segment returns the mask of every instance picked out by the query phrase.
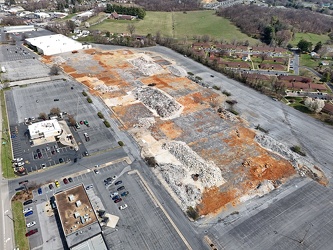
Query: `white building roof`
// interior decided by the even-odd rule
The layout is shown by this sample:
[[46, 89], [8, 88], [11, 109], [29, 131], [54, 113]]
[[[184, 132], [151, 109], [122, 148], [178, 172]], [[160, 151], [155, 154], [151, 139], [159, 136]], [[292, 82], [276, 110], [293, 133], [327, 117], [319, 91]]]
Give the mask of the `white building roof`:
[[61, 128], [57, 120], [48, 120], [44, 121], [38, 122], [28, 126], [31, 138], [37, 138], [42, 134], [46, 136], [59, 135], [59, 131], [61, 131]]
[[10, 33], [19, 32], [25, 32], [34, 31], [35, 29], [34, 25], [22, 25], [18, 26], [10, 26], [4, 27], [4, 32]]
[[78, 50], [86, 48], [83, 44], [72, 39], [60, 34], [55, 34], [57, 35], [49, 35], [26, 39], [26, 41], [35, 46], [39, 49], [42, 50], [44, 55], [51, 55]]

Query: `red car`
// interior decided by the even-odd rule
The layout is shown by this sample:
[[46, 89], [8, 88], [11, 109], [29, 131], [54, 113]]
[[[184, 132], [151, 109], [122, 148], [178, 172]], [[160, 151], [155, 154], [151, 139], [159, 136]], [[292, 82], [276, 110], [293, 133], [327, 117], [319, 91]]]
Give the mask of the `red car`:
[[66, 178], [63, 179], [64, 184], [68, 184], [68, 179]]
[[38, 229], [34, 229], [29, 231], [24, 235], [27, 237], [32, 235], [38, 232]]
[[119, 198], [113, 201], [115, 202], [113, 203], [117, 203], [122, 201], [122, 198]]

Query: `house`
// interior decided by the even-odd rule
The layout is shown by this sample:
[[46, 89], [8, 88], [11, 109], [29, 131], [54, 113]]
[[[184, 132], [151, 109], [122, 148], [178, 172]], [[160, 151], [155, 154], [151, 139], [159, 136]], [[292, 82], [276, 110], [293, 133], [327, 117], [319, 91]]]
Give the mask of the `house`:
[[320, 58], [319, 54], [317, 54], [317, 53], [313, 51], [313, 52], [310, 53], [310, 56], [313, 58]]
[[333, 115], [333, 104], [329, 102], [328, 102], [326, 103], [325, 104], [325, 105], [322, 110], [322, 112], [332, 115]]
[[321, 61], [320, 64], [320, 65], [325, 66], [329, 66], [329, 62], [325, 61]]
[[118, 16], [117, 12], [112, 12], [110, 16], [110, 19], [116, 19], [116, 21], [119, 17], [119, 14]]

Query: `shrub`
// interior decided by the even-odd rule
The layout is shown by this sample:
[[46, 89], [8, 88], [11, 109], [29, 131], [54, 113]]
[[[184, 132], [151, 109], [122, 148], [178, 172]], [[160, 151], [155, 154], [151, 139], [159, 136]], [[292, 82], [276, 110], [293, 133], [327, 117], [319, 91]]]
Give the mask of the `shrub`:
[[191, 72], [187, 72], [188, 75], [192, 76], [195, 75]]
[[97, 113], [97, 114], [99, 118], [104, 119], [104, 115], [100, 112]]
[[302, 156], [306, 156], [306, 153], [302, 151], [301, 147], [297, 145], [293, 146], [290, 148], [290, 149], [294, 152]]
[[147, 162], [148, 166], [152, 167], [156, 167], [157, 162], [156, 161], [155, 157], [145, 157], [145, 161]]
[[118, 141], [119, 146], [123, 147], [124, 145], [125, 144], [121, 141]]
[[198, 80], [202, 80], [202, 78], [198, 76], [196, 76], [195, 79]]
[[84, 91], [82, 91], [83, 96], [87, 96], [87, 93]]
[[222, 89], [221, 88], [215, 85], [214, 84], [213, 89], [218, 90]]
[[92, 103], [93, 102], [91, 98], [89, 97], [87, 97], [87, 99], [88, 103]]
[[106, 127], [109, 128], [110, 127], [110, 123], [106, 120], [103, 121], [103, 122]]
[[198, 211], [191, 206], [190, 205], [187, 209], [186, 214], [187, 212], [188, 217], [192, 218], [193, 220], [197, 220], [199, 218], [199, 214]]
[[236, 110], [232, 109], [229, 109], [227, 110], [235, 115], [239, 115], [239, 114]]
[[231, 93], [225, 90], [223, 90], [222, 93], [227, 96], [231, 96]]

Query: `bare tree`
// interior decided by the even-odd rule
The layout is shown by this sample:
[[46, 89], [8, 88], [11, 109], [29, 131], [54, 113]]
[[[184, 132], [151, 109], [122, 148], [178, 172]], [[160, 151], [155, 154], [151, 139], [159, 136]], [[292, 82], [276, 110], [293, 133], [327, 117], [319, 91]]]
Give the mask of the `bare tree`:
[[304, 105], [311, 111], [315, 113], [319, 113], [323, 108], [325, 105], [325, 101], [320, 99], [314, 99], [310, 97], [307, 97], [304, 102]]
[[43, 112], [39, 114], [39, 118], [45, 120], [48, 118], [47, 114]]
[[50, 110], [50, 114], [57, 115], [59, 115], [61, 112], [60, 108], [56, 107], [55, 107]]
[[135, 31], [136, 28], [135, 28], [134, 24], [128, 24], [127, 29], [131, 36], [132, 36]]
[[74, 115], [68, 115], [68, 118], [70, 125], [74, 126], [76, 123], [76, 121], [74, 117], [72, 116]]
[[203, 35], [202, 37], [202, 41], [205, 43], [210, 41], [210, 36], [206, 35]]

